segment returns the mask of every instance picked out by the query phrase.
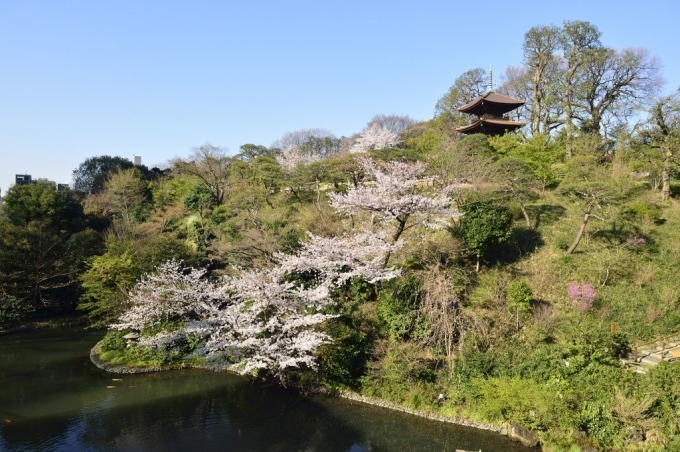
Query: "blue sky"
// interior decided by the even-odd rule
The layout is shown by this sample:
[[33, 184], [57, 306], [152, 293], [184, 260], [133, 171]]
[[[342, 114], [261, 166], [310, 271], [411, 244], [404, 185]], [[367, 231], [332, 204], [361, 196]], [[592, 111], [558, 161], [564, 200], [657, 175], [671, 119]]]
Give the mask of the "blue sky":
[[431, 119], [435, 103], [463, 71], [492, 64], [497, 75], [509, 65], [520, 65], [523, 34], [534, 25], [561, 24], [563, 20], [586, 20], [601, 28], [603, 43], [614, 48], [646, 47], [664, 63], [665, 94], [680, 88], [680, 1], [573, 1], [562, 3], [530, 1], [326, 1], [124, 1], [0, 1], [0, 187], [4, 194], [18, 172], [70, 184], [72, 170], [88, 157], [100, 155], [141, 156], [148, 166], [159, 165], [176, 156], [187, 156], [193, 147], [207, 142], [236, 151], [244, 143], [269, 145], [288, 131], [321, 127], [341, 136], [359, 132], [375, 114], [402, 114], [421, 120]]

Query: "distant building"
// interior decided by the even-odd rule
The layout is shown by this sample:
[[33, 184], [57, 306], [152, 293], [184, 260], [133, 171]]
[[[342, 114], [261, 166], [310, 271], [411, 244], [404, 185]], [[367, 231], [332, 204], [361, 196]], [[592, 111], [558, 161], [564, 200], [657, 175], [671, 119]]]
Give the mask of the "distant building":
[[18, 185], [29, 185], [37, 183], [37, 181], [32, 179], [32, 176], [27, 174], [16, 174], [15, 177], [15, 184]]
[[68, 184], [57, 183], [48, 179], [44, 178], [33, 179], [32, 175], [24, 174], [15, 174], [15, 185], [30, 185], [39, 183], [42, 184], [46, 184], [50, 185], [58, 191], [67, 190], [70, 188]]
[[134, 166], [141, 166], [142, 164], [142, 157], [140, 156], [134, 155], [133, 158], [133, 162]]

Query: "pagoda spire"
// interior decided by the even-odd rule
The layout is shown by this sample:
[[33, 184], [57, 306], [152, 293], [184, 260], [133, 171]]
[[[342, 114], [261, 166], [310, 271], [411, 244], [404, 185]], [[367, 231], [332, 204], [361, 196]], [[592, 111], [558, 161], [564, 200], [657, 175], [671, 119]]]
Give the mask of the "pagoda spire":
[[493, 86], [492, 69], [492, 65], [490, 62], [489, 76], [487, 92], [493, 92]]

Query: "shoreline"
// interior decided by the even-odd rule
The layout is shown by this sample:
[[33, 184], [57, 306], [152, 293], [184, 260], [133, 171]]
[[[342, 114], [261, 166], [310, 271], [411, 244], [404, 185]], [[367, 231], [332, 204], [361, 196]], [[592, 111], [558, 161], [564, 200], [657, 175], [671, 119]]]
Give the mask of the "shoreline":
[[[455, 416], [448, 416], [432, 411], [411, 408], [391, 401], [370, 397], [348, 390], [339, 390], [335, 391], [325, 391], [327, 395], [336, 396], [348, 400], [408, 414], [433, 421], [446, 423], [488, 431], [514, 439], [530, 447], [523, 439], [514, 434], [515, 429], [511, 423], [507, 425], [492, 424]], [[129, 368], [121, 366], [112, 366], [102, 362], [99, 356], [99, 341], [90, 351], [90, 361], [98, 368], [106, 372], [117, 374], [136, 374], [193, 368], [204, 369], [204, 366], [188, 364], [186, 365], [160, 366], [141, 368]]]
[[13, 324], [4, 327], [0, 326], [0, 336], [5, 335], [30, 331], [68, 327], [79, 326], [84, 324], [84, 320], [78, 317], [65, 316], [52, 319], [36, 320], [25, 323]]

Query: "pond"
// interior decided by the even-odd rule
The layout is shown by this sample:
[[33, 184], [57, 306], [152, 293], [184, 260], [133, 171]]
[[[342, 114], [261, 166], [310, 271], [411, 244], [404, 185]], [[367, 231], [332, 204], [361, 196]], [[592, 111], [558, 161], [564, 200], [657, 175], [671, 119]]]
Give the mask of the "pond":
[[457, 450], [511, 451], [530, 450], [505, 437], [484, 431], [425, 420], [412, 416], [341, 399], [322, 396], [302, 397], [293, 391], [230, 374], [194, 369], [132, 375], [113, 375], [97, 369], [89, 360], [89, 350], [103, 336], [101, 332], [70, 330], [45, 330], [0, 335], [0, 450], [46, 450], [69, 451], [92, 450], [165, 450], [306, 451], [450, 451]]

